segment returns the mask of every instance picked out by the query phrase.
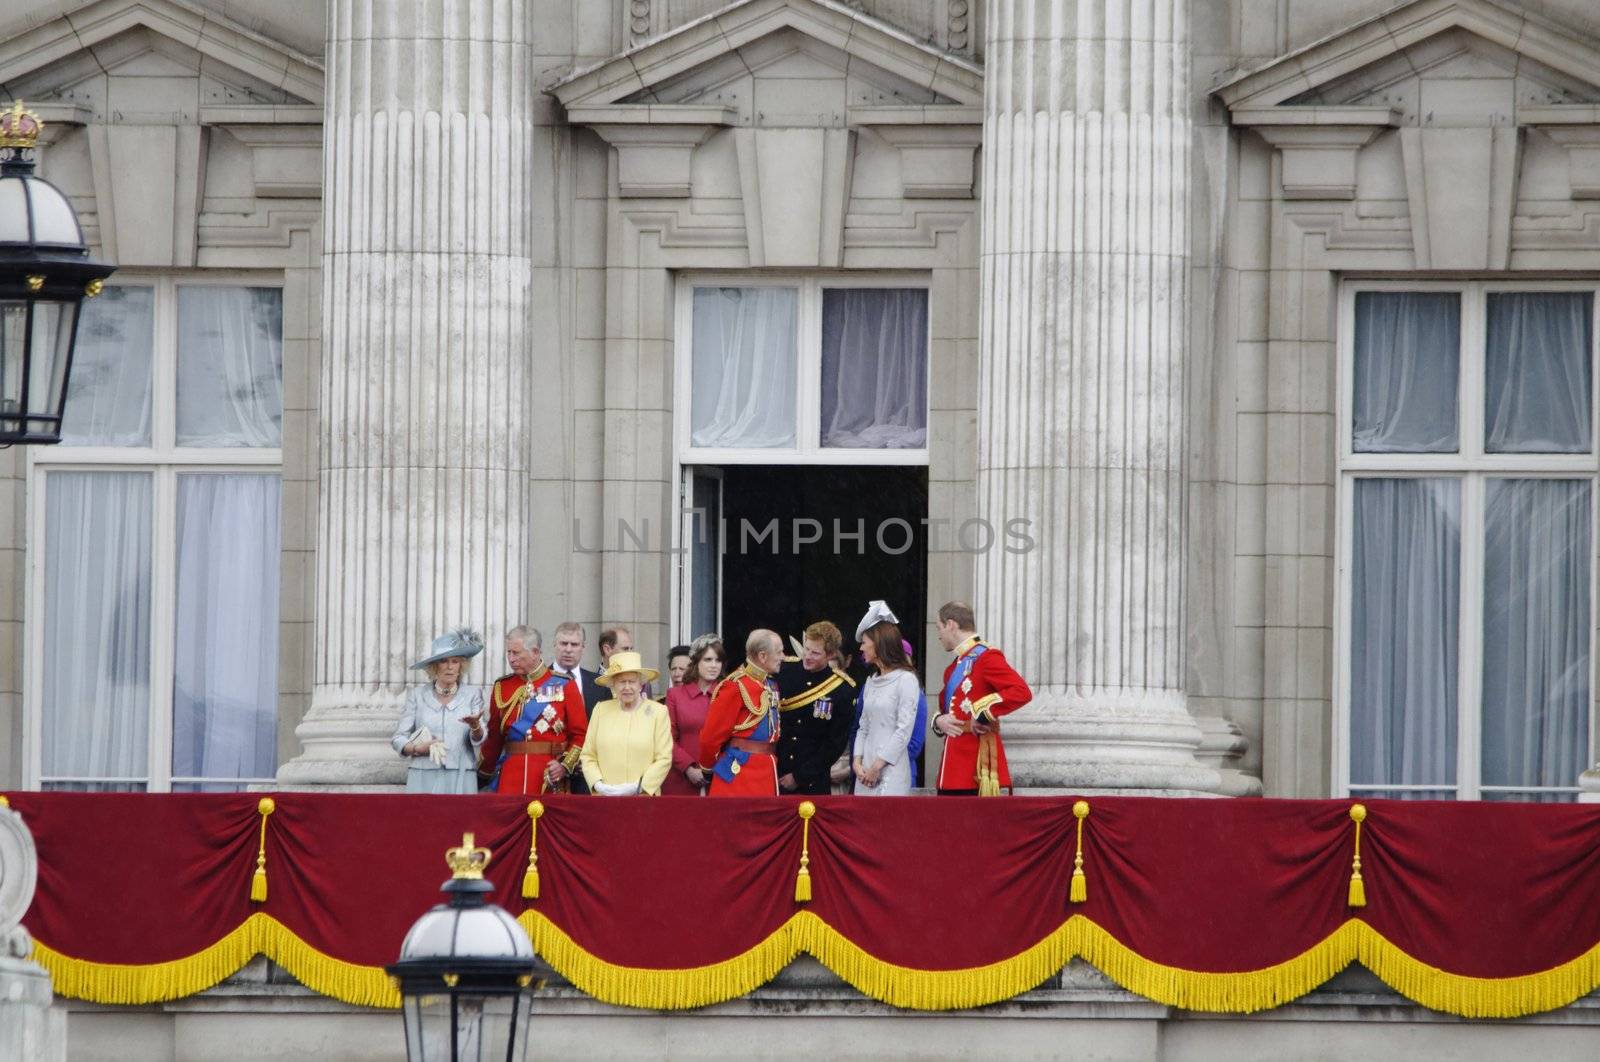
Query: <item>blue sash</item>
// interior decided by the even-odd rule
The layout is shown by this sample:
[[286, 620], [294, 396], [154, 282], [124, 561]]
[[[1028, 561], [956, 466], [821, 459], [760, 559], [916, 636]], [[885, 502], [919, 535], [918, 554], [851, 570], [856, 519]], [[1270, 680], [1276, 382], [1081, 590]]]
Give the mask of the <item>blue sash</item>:
[[[743, 768], [753, 753], [743, 750], [733, 748], [730, 744], [724, 748], [713, 769], [713, 773], [727, 783], [732, 783], [737, 775]], [[775, 740], [774, 718], [777, 714], [777, 708], [769, 708], [755, 727], [748, 732], [737, 736], [748, 740], [760, 742]]]
[[980, 642], [959, 659], [943, 692], [942, 710], [946, 712], [953, 711], [955, 706], [955, 698], [962, 684], [970, 674], [976, 660], [988, 647]]

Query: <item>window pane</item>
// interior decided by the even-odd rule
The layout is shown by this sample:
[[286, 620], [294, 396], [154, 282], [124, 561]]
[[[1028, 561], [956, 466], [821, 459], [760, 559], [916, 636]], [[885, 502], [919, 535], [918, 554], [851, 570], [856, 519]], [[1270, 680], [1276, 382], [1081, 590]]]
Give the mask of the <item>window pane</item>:
[[27, 329], [27, 306], [23, 300], [0, 302], [0, 430], [21, 431], [26, 427], [20, 418], [23, 397], [22, 388]]
[[1486, 451], [1500, 453], [1585, 453], [1591, 449], [1592, 293], [1577, 292], [1488, 294], [1485, 409]]
[[1351, 784], [1356, 785], [1453, 785], [1456, 777], [1460, 538], [1460, 481], [1451, 479], [1359, 479], [1355, 484], [1352, 578], [1351, 658]]
[[1587, 761], [1590, 700], [1591, 484], [1585, 480], [1531, 479], [1489, 479], [1486, 485], [1484, 574], [1482, 771], [1486, 786], [1574, 786]]
[[63, 425], [63, 445], [148, 446], [151, 441], [151, 398], [154, 337], [154, 289], [142, 286], [109, 286], [96, 298], [85, 301], [69, 383], [69, 393]]
[[927, 445], [928, 295], [925, 289], [829, 289], [824, 292], [822, 329], [821, 438], [823, 447], [920, 448]]
[[778, 288], [696, 288], [693, 305], [691, 445], [701, 447], [786, 448], [796, 446], [797, 290]]
[[691, 637], [718, 630], [717, 615], [722, 547], [721, 481], [705, 475], [695, 474], [693, 480], [692, 504], [695, 512], [690, 521], [691, 539], [688, 544], [692, 574], [691, 599], [691, 630], [685, 633]]
[[59, 472], [46, 477], [45, 614], [43, 677], [43, 775], [76, 778], [138, 778], [147, 776], [147, 750], [150, 691], [152, 476], [147, 472]]
[[282, 394], [282, 294], [280, 289], [185, 286], [178, 288], [178, 373], [177, 444], [205, 447], [277, 447], [281, 445]]
[[172, 768], [174, 778], [265, 778], [273, 776], [276, 765], [280, 509], [281, 481], [275, 474], [186, 474], [178, 477], [177, 572]]
[[1455, 452], [1458, 448], [1458, 384], [1460, 336], [1460, 297], [1457, 293], [1359, 292], [1355, 304], [1353, 448], [1356, 452]]

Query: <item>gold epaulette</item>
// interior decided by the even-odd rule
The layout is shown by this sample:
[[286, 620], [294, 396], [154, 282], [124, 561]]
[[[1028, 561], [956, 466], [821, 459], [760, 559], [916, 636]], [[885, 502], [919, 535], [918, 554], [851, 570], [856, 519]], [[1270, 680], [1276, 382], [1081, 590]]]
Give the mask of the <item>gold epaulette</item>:
[[836, 666], [830, 664], [830, 669], [852, 688], [856, 688], [857, 684], [855, 680], [845, 672]]

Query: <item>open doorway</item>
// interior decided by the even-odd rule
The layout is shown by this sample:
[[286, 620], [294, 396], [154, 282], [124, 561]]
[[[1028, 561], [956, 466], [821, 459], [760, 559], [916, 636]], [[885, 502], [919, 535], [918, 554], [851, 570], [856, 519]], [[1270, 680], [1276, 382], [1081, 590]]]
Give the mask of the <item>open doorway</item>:
[[[709, 629], [719, 630], [736, 660], [750, 630], [764, 626], [795, 637], [811, 622], [829, 618], [844, 632], [846, 652], [853, 652], [853, 632], [870, 599], [883, 598], [894, 609], [908, 638], [919, 643], [927, 611], [927, 469], [919, 466], [732, 466], [686, 468], [686, 497], [700, 513], [686, 523], [685, 577], [680, 584], [685, 607], [680, 610], [683, 640]], [[927, 649], [916, 643], [916, 661], [921, 671]]]

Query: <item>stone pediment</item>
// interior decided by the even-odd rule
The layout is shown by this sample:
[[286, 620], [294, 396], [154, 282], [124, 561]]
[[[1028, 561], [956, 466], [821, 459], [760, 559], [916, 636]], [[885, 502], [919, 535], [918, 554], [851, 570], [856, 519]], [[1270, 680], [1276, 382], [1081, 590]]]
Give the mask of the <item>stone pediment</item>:
[[[974, 181], [974, 154], [981, 138], [983, 80], [981, 68], [964, 57], [942, 52], [836, 0], [740, 0], [567, 77], [550, 90], [566, 108], [568, 122], [591, 127], [617, 149], [618, 191], [627, 198], [680, 198], [692, 195], [693, 154], [716, 132], [732, 129], [753, 264], [837, 264], [857, 129], [868, 128], [900, 154], [905, 198], [971, 198]], [[774, 216], [812, 202], [829, 204], [817, 225], [805, 223], [806, 239], [795, 241], [774, 230]]]
[[896, 28], [834, 0], [738, 0], [724, 8], [633, 47], [600, 64], [576, 72], [552, 88], [574, 123], [709, 121], [716, 125], [841, 127], [852, 124], [850, 111], [865, 108], [950, 108], [944, 120], [981, 121], [982, 70], [971, 61], [917, 41]]
[[194, 123], [204, 108], [320, 107], [323, 99], [323, 70], [315, 61], [227, 19], [177, 0], [96, 0], [9, 37], [0, 32], [0, 90], [13, 98], [79, 109], [93, 121], [112, 121], [114, 111], [118, 116]]
[[[1584, 42], [1583, 36], [1530, 13], [1487, 0], [1412, 0], [1226, 81], [1214, 90], [1241, 124], [1252, 124], [1263, 110], [1313, 108], [1370, 109], [1373, 119], [1388, 111], [1377, 124], [1414, 125], [1502, 125], [1516, 123], [1521, 109], [1600, 103], [1600, 50]], [[1300, 124], [1317, 123], [1315, 110], [1299, 119]], [[1274, 124], [1298, 121], [1284, 114]]]

